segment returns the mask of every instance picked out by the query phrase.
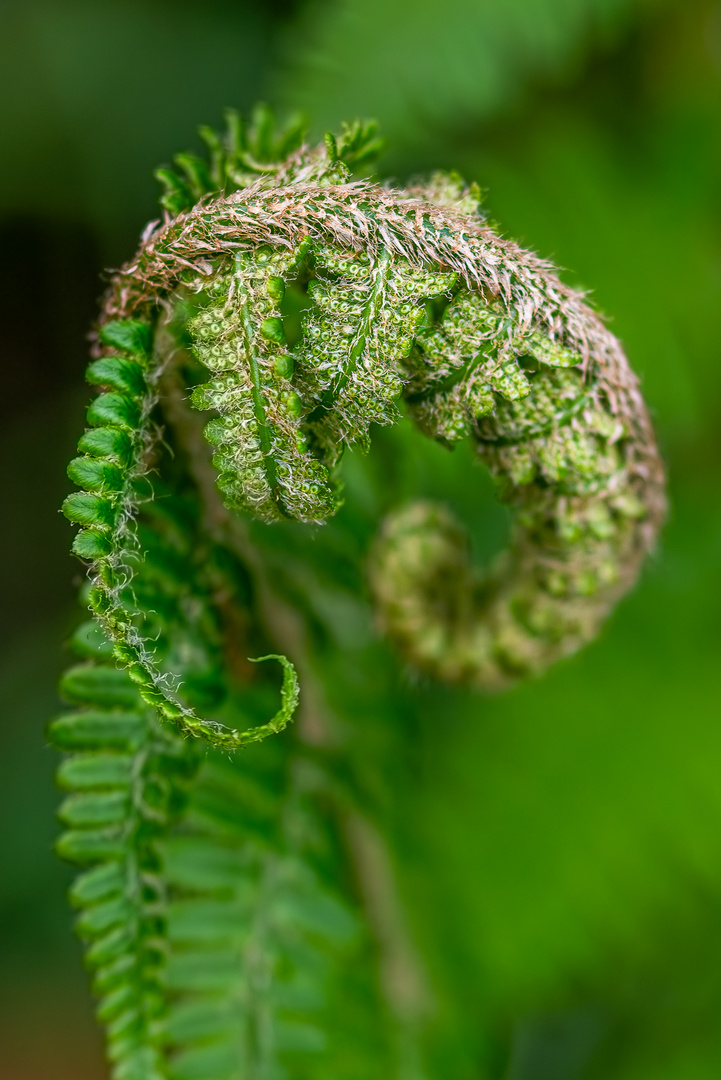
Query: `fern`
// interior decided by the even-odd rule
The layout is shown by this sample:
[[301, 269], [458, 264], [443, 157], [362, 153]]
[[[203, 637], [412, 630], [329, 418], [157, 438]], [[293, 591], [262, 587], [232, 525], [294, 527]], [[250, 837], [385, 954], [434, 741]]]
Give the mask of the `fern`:
[[[68, 830], [58, 843], [59, 855], [85, 868], [71, 891], [71, 902], [81, 910], [75, 927], [86, 943], [100, 1020], [107, 1025], [108, 1053], [116, 1077], [281, 1076], [283, 1059], [299, 1057], [292, 1071], [295, 1076], [308, 1054], [329, 1053], [323, 1020], [329, 987], [341, 982], [340, 962], [364, 950], [352, 901], [337, 897], [333, 881], [344, 858], [314, 804], [328, 789], [322, 764], [277, 747], [263, 757], [201, 759], [197, 747], [163, 725], [127, 672], [110, 665], [114, 648], [96, 619], [79, 627], [73, 643], [86, 662], [69, 669], [60, 685], [62, 694], [81, 709], [54, 720], [49, 731], [54, 746], [70, 754], [59, 768], [58, 782], [70, 792], [59, 813]], [[195, 584], [208, 574], [242, 612], [248, 577], [233, 553], [216, 547], [210, 565], [198, 529], [197, 507], [192, 497], [174, 495], [156, 485], [136, 529], [144, 554], [133, 579], [136, 598], [152, 618], [155, 653], [173, 666], [188, 700], [246, 719], [261, 710], [268, 696], [260, 689], [242, 694], [242, 706], [229, 699], [234, 659], [221, 656], [220, 611]]]
[[246, 763], [214, 763], [205, 769], [192, 800], [183, 833], [170, 839], [163, 849], [165, 872], [173, 896], [168, 917], [169, 958], [164, 982], [171, 998], [165, 1029], [172, 1058], [172, 1076], [184, 1077], [249, 1075], [263, 1077], [286, 1075], [282, 1067], [293, 1064], [289, 1075], [299, 1075], [304, 1057], [338, 1053], [328, 1012], [330, 988], [334, 997], [342, 992], [339, 962], [358, 961], [359, 922], [313, 862], [331, 841], [312, 809], [313, 769], [306, 761], [284, 762], [281, 754], [268, 763], [254, 753]]
[[[580, 296], [563, 286], [547, 265], [501, 238], [479, 217], [477, 191], [441, 174], [405, 193], [350, 178], [349, 166], [367, 164], [380, 147], [374, 126], [356, 124], [314, 149], [303, 144], [298, 124], [277, 135], [262, 108], [248, 129], [231, 113], [225, 137], [204, 131], [211, 162], [180, 154], [177, 171], [161, 170], [166, 222], [148, 231], [136, 257], [114, 277], [104, 305], [88, 380], [98, 388], [69, 476], [82, 488], [64, 503], [65, 514], [80, 527], [73, 549], [89, 566], [87, 601], [94, 618], [74, 638], [85, 662], [66, 673], [61, 691], [78, 709], [52, 722], [49, 737], [67, 753], [58, 778], [67, 791], [59, 853], [85, 868], [72, 891], [117, 1080], [360, 1075], [423, 1074], [422, 994], [396, 993], [383, 952], [398, 932], [391, 871], [377, 854], [353, 762], [343, 762], [327, 719], [254, 747], [287, 726], [299, 699], [293, 663], [267, 648], [301, 649], [293, 613], [274, 610], [271, 590], [238, 511], [264, 522], [323, 522], [341, 503], [339, 464], [347, 446], [369, 444], [372, 427], [393, 424], [402, 404], [426, 434], [448, 446], [470, 437], [517, 516], [512, 548], [485, 577], [469, 565], [466, 536], [445, 507], [418, 502], [389, 514], [369, 555], [369, 580], [382, 626], [411, 665], [433, 676], [493, 689], [540, 670], [591, 638], [619, 595], [631, 585], [663, 515], [663, 478], [644, 406], [620, 348]], [[257, 647], [282, 665], [281, 709], [266, 720], [271, 682], [245, 659]], [[369, 864], [386, 879], [381, 904], [368, 884]]]

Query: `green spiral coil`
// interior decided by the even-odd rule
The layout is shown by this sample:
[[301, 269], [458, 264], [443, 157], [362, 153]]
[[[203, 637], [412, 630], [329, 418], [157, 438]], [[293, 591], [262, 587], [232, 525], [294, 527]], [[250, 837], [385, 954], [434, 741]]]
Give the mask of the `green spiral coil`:
[[[500, 236], [481, 216], [477, 190], [443, 173], [404, 191], [352, 176], [380, 150], [374, 125], [355, 124], [309, 148], [297, 123], [278, 133], [262, 108], [249, 127], [231, 113], [224, 136], [203, 128], [209, 160], [179, 154], [176, 170], [162, 169], [164, 220], [149, 225], [136, 256], [112, 278], [98, 325], [87, 379], [97, 391], [69, 475], [80, 489], [66, 499], [63, 512], [79, 527], [72, 548], [89, 569], [84, 595], [92, 616], [73, 640], [84, 661], [66, 674], [61, 691], [74, 707], [50, 725], [50, 739], [64, 754], [61, 856], [84, 868], [72, 891], [115, 1080], [280, 1080], [282, 1076], [357, 1077], [357, 1061], [368, 1061], [368, 1075], [420, 1075], [421, 1014], [387, 1001], [362, 913], [364, 888], [348, 837], [363, 835], [353, 792], [339, 780], [335, 748], [302, 732], [256, 745], [286, 727], [298, 705], [298, 678], [259, 594], [261, 573], [242, 521], [323, 523], [341, 504], [341, 460], [346, 447], [369, 447], [373, 429], [409, 415], [424, 434], [448, 447], [468, 438], [515, 515], [511, 545], [485, 572], [472, 567], [467, 535], [447, 506], [420, 501], [400, 507], [383, 520], [367, 559], [367, 580], [381, 627], [408, 665], [432, 677], [494, 690], [542, 670], [591, 639], [617, 600], [632, 585], [664, 517], [664, 478], [647, 412], [620, 345], [580, 294], [566, 287], [548, 264]], [[281, 708], [267, 721], [272, 681], [251, 675], [245, 647], [252, 640], [282, 665]]]

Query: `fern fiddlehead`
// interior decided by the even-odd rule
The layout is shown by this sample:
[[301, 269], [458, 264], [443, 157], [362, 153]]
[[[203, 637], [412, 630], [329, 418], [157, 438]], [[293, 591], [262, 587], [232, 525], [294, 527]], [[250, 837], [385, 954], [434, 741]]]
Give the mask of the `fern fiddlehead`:
[[[274, 752], [257, 747], [227, 765], [216, 754], [259, 742], [287, 725], [299, 698], [295, 670], [285, 655], [269, 653], [283, 665], [282, 704], [273, 720], [263, 721], [264, 683], [249, 683], [243, 648], [267, 635], [253, 590], [253, 556], [234, 518], [237, 511], [265, 521], [323, 522], [339, 505], [339, 463], [346, 446], [369, 444], [371, 424], [393, 424], [402, 405], [424, 433], [448, 446], [470, 437], [516, 514], [512, 546], [484, 576], [470, 566], [465, 533], [445, 507], [417, 502], [388, 516], [369, 555], [369, 584], [382, 627], [411, 665], [436, 677], [493, 689], [543, 669], [594, 636], [609, 609], [634, 580], [664, 515], [663, 476], [644, 403], [618, 343], [579, 295], [562, 284], [549, 265], [496, 234], [479, 214], [477, 192], [448, 175], [400, 192], [350, 175], [379, 149], [373, 126], [355, 125], [309, 149], [297, 124], [278, 136], [262, 109], [250, 130], [232, 113], [224, 139], [204, 129], [210, 162], [179, 154], [178, 171], [160, 170], [166, 219], [147, 228], [138, 254], [111, 280], [87, 377], [99, 389], [69, 474], [81, 489], [66, 500], [64, 513], [80, 527], [73, 549], [89, 566], [88, 602], [95, 619], [76, 640], [87, 661], [67, 674], [62, 691], [84, 710], [63, 716], [50, 727], [54, 744], [70, 753], [59, 779], [71, 792], [61, 814], [69, 828], [60, 853], [87, 867], [73, 892], [85, 938], [117, 1078], [277, 1076], [284, 1046], [324, 1044], [316, 1028], [283, 1021], [283, 1012], [319, 1009], [337, 957], [353, 938], [352, 895], [341, 902], [323, 882], [334, 873], [313, 863], [322, 841], [301, 840], [315, 800], [326, 799], [333, 785], [296, 738], [267, 771]], [[253, 802], [263, 806], [261, 828], [252, 830]], [[250, 794], [234, 813], [228, 791]], [[336, 872], [345, 854], [329, 840]]]

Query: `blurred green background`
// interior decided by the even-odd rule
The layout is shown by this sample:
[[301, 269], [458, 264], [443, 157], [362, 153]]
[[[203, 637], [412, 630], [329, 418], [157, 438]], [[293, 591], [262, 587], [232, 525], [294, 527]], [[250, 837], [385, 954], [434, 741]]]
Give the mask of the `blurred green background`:
[[[2, 353], [0, 591], [0, 1080], [88, 1080], [106, 1075], [64, 892], [69, 877], [54, 859], [54, 755], [44, 745], [43, 724], [58, 706], [54, 688], [72, 621], [79, 570], [68, 557], [69, 529], [56, 510], [69, 485], [64, 469], [82, 425], [86, 328], [95, 314], [101, 270], [131, 256], [144, 223], [156, 214], [152, 167], [197, 144], [197, 124], [219, 124], [226, 104], [247, 110], [259, 97], [282, 109], [307, 109], [316, 135], [352, 116], [377, 116], [390, 145], [381, 169], [400, 180], [425, 169], [454, 167], [483, 186], [490, 215], [509, 234], [568, 268], [566, 279], [590, 289], [640, 374], [670, 474], [671, 513], [657, 554], [598, 642], [537, 681], [494, 699], [413, 683], [373, 632], [359, 585], [323, 580], [316, 537], [296, 538], [299, 578], [325, 631], [315, 656], [335, 711], [363, 733], [369, 786], [378, 790], [414, 937], [427, 956], [435, 1006], [447, 1036], [437, 1075], [458, 1080], [717, 1080], [721, 1073], [721, 322], [721, 3], [704, 0], [239, 0], [27, 0], [0, 6], [0, 349]], [[479, 558], [500, 547], [505, 525], [486, 480], [460, 451], [454, 457], [403, 430], [380, 435], [368, 460], [352, 454], [346, 466], [348, 505], [326, 535], [350, 562], [388, 502], [417, 488], [455, 503], [476, 533]], [[283, 537], [258, 534], [271, 559]]]

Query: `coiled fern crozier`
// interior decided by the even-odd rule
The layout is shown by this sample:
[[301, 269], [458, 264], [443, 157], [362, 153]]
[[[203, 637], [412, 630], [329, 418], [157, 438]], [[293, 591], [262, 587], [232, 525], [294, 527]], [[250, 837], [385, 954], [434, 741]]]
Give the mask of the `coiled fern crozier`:
[[[92, 616], [73, 637], [81, 661], [64, 675], [61, 692], [74, 707], [50, 724], [51, 741], [63, 752], [60, 855], [84, 868], [71, 891], [116, 1080], [424, 1076], [418, 1003], [393, 975], [394, 895], [382, 844], [361, 810], [333, 739], [318, 721], [273, 740], [294, 715], [299, 686], [289, 654], [302, 639], [298, 613], [278, 602], [242, 519], [322, 523], [339, 507], [339, 464], [346, 446], [368, 446], [373, 425], [391, 425], [404, 409], [424, 433], [447, 446], [470, 438], [516, 516], [511, 547], [483, 577], [471, 567], [464, 531], [445, 507], [425, 502], [402, 506], [383, 522], [367, 559], [368, 582], [382, 629], [410, 666], [435, 678], [495, 690], [543, 669], [593, 637], [612, 605], [632, 584], [664, 514], [663, 476], [643, 400], [619, 344], [579, 294], [562, 284], [549, 265], [498, 235], [480, 214], [478, 192], [450, 174], [401, 190], [351, 176], [379, 149], [374, 126], [354, 124], [314, 149], [304, 144], [299, 124], [279, 133], [262, 107], [249, 127], [231, 113], [223, 138], [204, 128], [209, 160], [179, 154], [176, 171], [160, 169], [165, 217], [147, 228], [136, 256], [112, 278], [96, 333], [88, 380], [97, 389], [69, 476], [81, 489], [65, 499], [65, 515], [79, 527], [72, 549], [89, 567], [84, 596]], [[281, 708], [271, 720], [272, 683], [245, 659], [257, 646], [282, 665]]]

